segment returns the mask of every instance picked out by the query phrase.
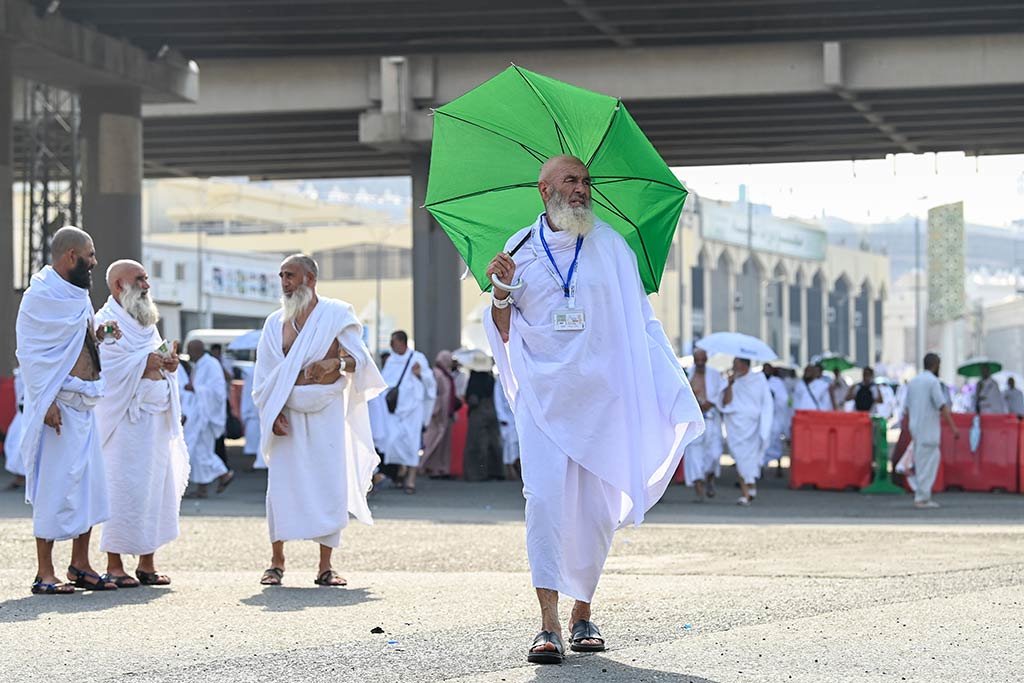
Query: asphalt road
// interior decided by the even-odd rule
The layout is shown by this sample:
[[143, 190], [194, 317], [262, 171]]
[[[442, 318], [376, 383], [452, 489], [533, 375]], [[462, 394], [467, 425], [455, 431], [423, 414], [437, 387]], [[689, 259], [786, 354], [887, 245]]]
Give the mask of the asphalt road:
[[[1024, 496], [1001, 494], [945, 494], [939, 511], [913, 510], [909, 496], [890, 498], [784, 489], [784, 480], [767, 479], [754, 507], [738, 508], [729, 476], [714, 501], [697, 506], [686, 489], [674, 486], [643, 527], [618, 533], [594, 606], [594, 617], [609, 641], [607, 654], [570, 656], [560, 667], [536, 667], [525, 662], [525, 651], [539, 625], [525, 557], [521, 493], [516, 483], [423, 482], [415, 497], [387, 490], [374, 497], [375, 526], [350, 526], [335, 565], [350, 581], [348, 589], [315, 588], [316, 548], [312, 543], [289, 543], [285, 587], [266, 589], [257, 583], [270, 555], [263, 515], [263, 475], [244, 474], [222, 497], [183, 505], [182, 536], [157, 555], [161, 569], [173, 576], [173, 586], [43, 597], [28, 595], [34, 560], [28, 509], [14, 492], [0, 497], [0, 681], [340, 681], [395, 682], [658, 681], [667, 683], [821, 681], [1021, 681], [1024, 672]], [[68, 560], [70, 544], [58, 544], [58, 567]]]

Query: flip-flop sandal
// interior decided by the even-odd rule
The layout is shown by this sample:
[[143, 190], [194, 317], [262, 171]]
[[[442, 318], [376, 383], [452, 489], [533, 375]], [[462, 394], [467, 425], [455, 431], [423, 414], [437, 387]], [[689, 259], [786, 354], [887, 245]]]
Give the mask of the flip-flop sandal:
[[[570, 647], [572, 651], [579, 652], [600, 652], [605, 651], [605, 642], [596, 624], [588, 620], [580, 619], [572, 625], [570, 641]], [[596, 640], [601, 641], [597, 644], [583, 644], [582, 640]]]
[[[79, 570], [70, 564], [68, 570], [69, 574], [73, 574], [75, 577], [73, 584], [75, 587], [82, 588], [88, 591], [110, 591], [117, 590], [116, 584], [94, 573]], [[90, 582], [85, 579], [88, 577], [94, 578], [96, 582]]]
[[274, 567], [266, 569], [260, 581], [261, 585], [270, 586], [281, 586], [284, 573], [284, 570]]
[[216, 493], [219, 494], [223, 493], [226, 488], [232, 483], [235, 477], [235, 473], [233, 470], [229, 470], [226, 474], [221, 476], [227, 476], [227, 480], [218, 479], [218, 484], [216, 489]]
[[140, 586], [140, 581], [132, 577], [125, 575], [114, 575], [107, 573], [102, 576], [102, 579], [106, 582], [112, 583], [119, 588], [132, 588]]
[[416, 493], [416, 487], [414, 486], [405, 486], [404, 488], [403, 486], [404, 493], [408, 495], [412, 495]]
[[70, 583], [55, 584], [43, 582], [40, 577], [36, 577], [31, 587], [31, 593], [34, 595], [66, 595], [75, 594], [74, 585]]
[[[343, 587], [347, 586], [347, 581], [333, 570], [326, 570], [320, 574], [314, 582], [315, 585], [329, 587]], [[339, 578], [341, 582], [334, 582]]]
[[137, 569], [135, 573], [141, 585], [150, 586], [163, 586], [171, 584], [171, 579], [166, 575], [153, 572], [148, 572]]
[[[564, 647], [560, 638], [556, 632], [545, 631], [541, 631], [535, 638], [528, 652], [527, 656], [528, 662], [539, 664], [561, 664], [564, 658]], [[555, 650], [535, 650], [538, 646], [542, 646], [549, 643], [554, 644]]]

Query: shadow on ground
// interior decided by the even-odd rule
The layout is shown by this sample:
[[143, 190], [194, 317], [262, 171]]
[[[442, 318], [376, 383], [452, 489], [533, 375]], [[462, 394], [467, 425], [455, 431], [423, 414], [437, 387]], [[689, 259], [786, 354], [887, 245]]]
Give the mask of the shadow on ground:
[[269, 612], [294, 612], [315, 607], [344, 607], [377, 600], [364, 588], [338, 588], [312, 587], [306, 588], [283, 586], [268, 586], [252, 596], [241, 600], [242, 604], [252, 607], [260, 607]]
[[540, 683], [574, 681], [598, 681], [602, 680], [621, 681], [629, 681], [633, 683], [717, 683], [699, 676], [631, 666], [596, 655], [570, 655], [562, 665], [537, 666], [532, 680]]
[[[61, 595], [28, 595], [24, 597], [0, 603], [0, 623], [9, 623], [30, 621], [50, 615], [79, 615], [83, 613], [99, 612], [128, 605], [141, 605], [155, 602], [174, 589], [169, 587], [139, 587], [112, 591], [77, 591], [73, 594]], [[30, 590], [26, 584], [26, 593]]]

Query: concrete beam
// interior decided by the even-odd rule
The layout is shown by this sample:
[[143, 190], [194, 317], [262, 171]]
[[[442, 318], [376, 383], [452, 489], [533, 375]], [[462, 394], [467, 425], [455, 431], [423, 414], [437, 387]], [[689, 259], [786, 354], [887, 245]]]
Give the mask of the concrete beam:
[[13, 121], [11, 101], [13, 90], [10, 44], [0, 38], [0, 302], [0, 329], [5, 331], [0, 337], [0, 377], [9, 376], [14, 366], [16, 341], [14, 332], [19, 299], [14, 287], [14, 236], [12, 191], [13, 179]]
[[[511, 56], [521, 66], [632, 102], [658, 100], [820, 94], [833, 92], [827, 83], [822, 42], [788, 42], [744, 45], [525, 51], [511, 55], [496, 52], [409, 56], [412, 96], [418, 106], [440, 106], [507, 68]], [[380, 99], [380, 64], [375, 57], [312, 57], [274, 60], [208, 60], [203, 62], [203, 98], [196, 105], [150, 105], [144, 108], [144, 116], [181, 116], [333, 110], [363, 111], [377, 106]], [[947, 36], [843, 41], [843, 84], [848, 91], [864, 91], [1024, 84], [1024, 33], [987, 36]]]
[[144, 102], [195, 102], [199, 97], [199, 68], [173, 52], [160, 59], [152, 59], [144, 50], [90, 28], [66, 19], [57, 13], [40, 17], [32, 5], [24, 0], [0, 0], [0, 36], [12, 42], [14, 73], [22, 77], [77, 92], [86, 87], [132, 87], [140, 89]]

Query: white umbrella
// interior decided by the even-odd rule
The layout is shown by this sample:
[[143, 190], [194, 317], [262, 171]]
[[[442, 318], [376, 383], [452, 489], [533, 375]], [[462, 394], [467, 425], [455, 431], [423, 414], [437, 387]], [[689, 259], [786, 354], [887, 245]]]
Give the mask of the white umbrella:
[[491, 356], [481, 349], [460, 348], [452, 353], [452, 357], [462, 366], [471, 371], [477, 371], [486, 372], [491, 371], [493, 364]]
[[721, 354], [738, 357], [760, 362], [769, 362], [779, 358], [773, 349], [764, 342], [752, 336], [734, 332], [718, 332], [707, 336], [696, 342], [696, 346], [705, 350], [710, 354]]
[[241, 335], [228, 344], [227, 349], [233, 351], [249, 351], [256, 350], [261, 334], [261, 330], [252, 330]]

